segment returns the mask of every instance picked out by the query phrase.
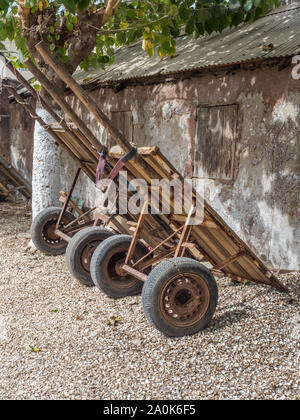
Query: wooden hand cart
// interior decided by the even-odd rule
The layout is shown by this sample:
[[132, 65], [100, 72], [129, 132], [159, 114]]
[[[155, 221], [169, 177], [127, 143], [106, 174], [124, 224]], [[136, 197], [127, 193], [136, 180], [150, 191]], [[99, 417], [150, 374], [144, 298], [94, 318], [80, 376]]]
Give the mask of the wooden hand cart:
[[[202, 223], [194, 226], [189, 224], [192, 215], [197, 194], [194, 190], [189, 214], [180, 215], [174, 214], [174, 206], [171, 205], [171, 214], [164, 216], [172, 230], [171, 234], [166, 236], [154, 247], [149, 247], [149, 243], [143, 233], [146, 220], [150, 221], [153, 215], [141, 213], [131, 238], [125, 235], [109, 238], [102, 242], [94, 252], [91, 263], [92, 278], [97, 287], [111, 297], [116, 298], [134, 294], [142, 290], [143, 309], [147, 318], [162, 332], [170, 336], [178, 336], [196, 333], [207, 326], [213, 315], [217, 304], [218, 294], [215, 277], [227, 277], [237, 280], [245, 280], [270, 285], [281, 291], [287, 292], [286, 288], [258, 257], [232, 230], [212, 208], [208, 203], [204, 201], [204, 219]], [[171, 181], [175, 177], [184, 180], [176, 170], [160, 152], [158, 148], [142, 148], [138, 150], [140, 158], [155, 170], [158, 179], [167, 179]], [[139, 166], [130, 161], [126, 166], [129, 176], [142, 178], [150, 185], [151, 179]], [[143, 251], [146, 245], [148, 252]]]
[[[173, 205], [169, 215], [144, 214], [150, 201], [145, 200], [144, 208], [138, 218], [128, 215], [117, 223], [117, 231], [126, 230], [132, 235], [125, 234], [113, 235], [101, 241], [93, 251], [90, 264], [92, 279], [97, 287], [111, 297], [118, 298], [142, 292], [143, 308], [146, 316], [154, 326], [165, 334], [171, 336], [181, 336], [195, 333], [207, 326], [214, 314], [218, 298], [218, 291], [215, 277], [228, 277], [238, 280], [244, 279], [272, 286], [278, 290], [287, 292], [288, 290], [249, 247], [241, 240], [208, 203], [204, 201], [204, 221], [196, 226], [190, 225], [197, 195], [193, 190], [189, 212], [182, 215], [175, 214]], [[109, 120], [95, 102], [71, 76], [66, 73], [58, 59], [52, 54], [45, 43], [41, 42], [35, 47], [44, 60], [64, 81], [82, 103], [107, 130], [120, 146], [123, 154], [131, 151], [132, 147], [120, 132], [114, 128]], [[149, 193], [152, 179], [179, 179], [183, 181], [181, 176], [161, 153], [158, 148], [140, 148], [135, 156], [125, 164], [129, 181], [136, 178], [145, 180], [149, 186]], [[30, 61], [26, 62], [31, 71], [67, 114], [71, 114], [57, 93], [36, 67]], [[67, 240], [62, 234], [59, 223], [63, 218], [59, 216], [54, 231], [58, 237]], [[92, 170], [92, 164], [76, 157], [84, 169]], [[112, 166], [120, 156], [111, 153], [109, 162]], [[73, 120], [79, 129], [83, 133], [82, 127]], [[65, 201], [64, 210], [68, 206]]]
[[[136, 215], [108, 215], [99, 213], [95, 207], [82, 212], [75, 203], [72, 197], [79, 176], [82, 170], [94, 183], [96, 176], [96, 171], [100, 154], [106, 149], [67, 102], [63, 98], [60, 92], [56, 88], [30, 60], [27, 65], [56, 103], [57, 112], [50, 106], [24, 78], [18, 70], [4, 57], [7, 68], [11, 71], [22, 86], [26, 88], [45, 110], [51, 115], [55, 122], [48, 124], [38, 115], [30, 103], [21, 97], [13, 84], [6, 82], [5, 86], [18, 103], [22, 105], [32, 118], [37, 121], [70, 156], [78, 166], [73, 182], [68, 193], [61, 192], [59, 199], [63, 204], [62, 208], [58, 207], [51, 207], [44, 209], [34, 218], [31, 228], [31, 237], [36, 248], [47, 255], [60, 255], [66, 253], [67, 266], [72, 275], [82, 283], [88, 286], [94, 285], [90, 275], [90, 263], [95, 247], [104, 239], [116, 233], [130, 233], [132, 226], [126, 222], [133, 223], [138, 219]], [[108, 156], [103, 175], [108, 176], [111, 170], [120, 159]], [[74, 217], [74, 211], [79, 215]]]

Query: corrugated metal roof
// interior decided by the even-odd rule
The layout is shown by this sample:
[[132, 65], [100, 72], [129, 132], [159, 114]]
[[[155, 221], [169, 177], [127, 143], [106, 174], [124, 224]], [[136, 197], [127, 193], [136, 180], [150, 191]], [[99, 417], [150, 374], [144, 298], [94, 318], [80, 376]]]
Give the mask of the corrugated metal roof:
[[[297, 4], [281, 7], [250, 25], [244, 25], [225, 31], [221, 34], [214, 34], [208, 37], [202, 37], [196, 40], [186, 36], [180, 37], [177, 42], [177, 52], [175, 56], [162, 59], [158, 57], [149, 59], [142, 49], [140, 41], [131, 47], [121, 48], [116, 52], [115, 63], [105, 70], [95, 69], [87, 72], [81, 71], [77, 72], [75, 77], [82, 85], [97, 84], [105, 84], [109, 82], [123, 81], [132, 79], [149, 77], [161, 74], [165, 75], [197, 69], [204, 69], [210, 67], [234, 64], [261, 59], [292, 56], [300, 52], [300, 4]], [[273, 45], [273, 49], [267, 50], [264, 46]]]

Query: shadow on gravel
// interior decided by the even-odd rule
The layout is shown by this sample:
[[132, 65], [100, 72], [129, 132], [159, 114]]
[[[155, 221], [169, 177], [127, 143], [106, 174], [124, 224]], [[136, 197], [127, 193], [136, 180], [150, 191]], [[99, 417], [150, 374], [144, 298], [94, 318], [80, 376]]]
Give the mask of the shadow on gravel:
[[215, 317], [212, 323], [211, 322], [210, 328], [215, 329], [221, 329], [224, 327], [237, 323], [250, 317], [250, 312], [249, 314], [248, 310], [253, 308], [248, 308], [239, 310], [237, 309], [229, 311], [221, 315]]
[[300, 279], [298, 283], [299, 284], [293, 284], [293, 283], [288, 285], [290, 293], [290, 294], [294, 296], [294, 297], [299, 299], [300, 297]]

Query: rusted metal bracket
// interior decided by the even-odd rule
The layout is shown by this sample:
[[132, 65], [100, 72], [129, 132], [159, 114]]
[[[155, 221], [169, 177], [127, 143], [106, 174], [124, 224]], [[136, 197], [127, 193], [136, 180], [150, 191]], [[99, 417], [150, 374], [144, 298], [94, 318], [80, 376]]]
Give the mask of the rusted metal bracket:
[[80, 174], [81, 168], [78, 168], [76, 172], [75, 176], [70, 189], [68, 193], [68, 195], [63, 206], [57, 221], [56, 228], [58, 231], [63, 216], [68, 206], [75, 187], [79, 176]]
[[[176, 250], [174, 255], [175, 259], [179, 254], [182, 246], [185, 240], [187, 242], [192, 230], [192, 226], [190, 226], [190, 221], [195, 208], [193, 204], [190, 208], [188, 215], [186, 219], [182, 233]], [[184, 254], [185, 248], [183, 248], [182, 251], [181, 256], [185, 255]]]
[[145, 212], [148, 204], [146, 200], [144, 204], [145, 205], [143, 205], [139, 219], [137, 223], [133, 237], [127, 254], [125, 262], [126, 266], [129, 263], [135, 251], [138, 238], [140, 230], [142, 227], [146, 213]]
[[137, 270], [126, 264], [123, 264], [121, 268], [126, 272], [136, 278], [141, 281], [146, 282], [147, 278], [147, 275]]
[[56, 229], [54, 232], [56, 235], [68, 243], [70, 242], [71, 238], [71, 237], [67, 235], [60, 231], [61, 230]]
[[[129, 274], [142, 281], [146, 281], [147, 277], [142, 271], [167, 257], [173, 255], [177, 257], [182, 248], [182, 256], [186, 248], [194, 245], [194, 244], [187, 242], [191, 232], [192, 228], [189, 224], [195, 208], [192, 204], [184, 225], [174, 232], [168, 237], [162, 241], [154, 248], [132, 265], [129, 265], [135, 250], [138, 239], [139, 233], [143, 225], [147, 203], [145, 202], [138, 221], [136, 225], [131, 243], [126, 257], [125, 264], [122, 265], [122, 269]], [[150, 255], [153, 255], [155, 251], [159, 249], [174, 237], [180, 233], [182, 230], [178, 244], [167, 250], [162, 252], [150, 259], [148, 259]]]

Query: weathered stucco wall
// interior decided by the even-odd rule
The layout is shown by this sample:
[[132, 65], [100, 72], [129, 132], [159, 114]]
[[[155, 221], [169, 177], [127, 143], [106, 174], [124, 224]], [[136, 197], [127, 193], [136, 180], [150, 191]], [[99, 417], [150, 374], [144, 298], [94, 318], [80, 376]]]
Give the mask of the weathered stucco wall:
[[[130, 86], [116, 93], [113, 89], [99, 89], [92, 92], [93, 96], [107, 113], [117, 111], [133, 111], [133, 138], [137, 146], [149, 145], [157, 145], [180, 172], [186, 176], [191, 176], [193, 172], [194, 150], [196, 138], [196, 112], [199, 105], [239, 104], [233, 181], [212, 180], [208, 181], [210, 194], [208, 198], [213, 206], [223, 217], [259, 255], [274, 266], [289, 269], [300, 269], [300, 207], [299, 203], [300, 183], [299, 113], [300, 103], [300, 83], [291, 78], [291, 67], [280, 71], [275, 67], [255, 70], [240, 70], [233, 73], [220, 76], [207, 75], [186, 80], [145, 86]], [[67, 188], [75, 171], [75, 167], [68, 157], [59, 158], [60, 173], [59, 178], [60, 188]], [[83, 174], [74, 195], [86, 200], [87, 205], [92, 205], [96, 195], [96, 190]], [[107, 134], [80, 105], [76, 100], [70, 98], [75, 108], [83, 116], [102, 143], [107, 144]]]
[[[22, 106], [14, 102], [10, 104], [9, 108], [10, 118], [10, 132], [9, 136], [10, 140], [10, 160], [13, 166], [29, 181], [32, 179], [32, 162], [34, 130], [34, 121], [24, 109]], [[27, 99], [32, 106], [35, 107], [35, 101], [32, 99]]]
[[9, 151], [10, 138], [9, 134], [10, 116], [8, 111], [9, 105], [7, 90], [3, 87], [0, 91], [0, 154], [6, 158], [7, 159], [9, 159], [9, 155], [8, 151]]
[[[9, 92], [4, 88], [2, 88], [0, 96], [0, 153], [29, 181], [31, 181], [32, 173], [32, 164], [33, 160], [32, 156], [33, 150], [34, 122], [29, 116], [22, 106], [14, 102], [9, 102]], [[34, 99], [28, 98], [27, 101], [29, 101], [34, 108]]]

